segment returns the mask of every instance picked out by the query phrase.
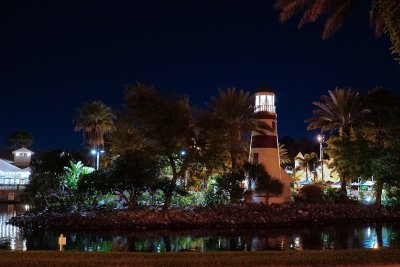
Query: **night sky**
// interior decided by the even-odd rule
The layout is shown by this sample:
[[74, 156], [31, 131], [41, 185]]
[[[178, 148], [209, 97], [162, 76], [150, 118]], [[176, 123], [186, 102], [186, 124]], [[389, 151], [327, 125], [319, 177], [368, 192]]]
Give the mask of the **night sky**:
[[311, 116], [312, 102], [336, 86], [357, 88], [365, 92], [377, 85], [384, 85], [400, 94], [400, 66], [393, 59], [388, 49], [390, 44], [386, 36], [376, 41], [369, 26], [368, 15], [368, 3], [356, 10], [339, 31], [328, 41], [321, 41], [322, 23], [311, 24], [300, 30], [297, 29], [298, 18], [282, 25], [278, 20], [278, 13], [273, 7], [273, 1], [99, 1], [17, 1], [7, 0], [0, 3], [0, 77], [1, 99], [0, 109], [2, 121], [0, 140], [2, 147], [11, 131], [21, 129], [31, 132], [36, 140], [33, 149], [78, 149], [82, 147], [82, 134], [74, 132], [72, 121], [77, 107], [86, 102], [98, 100], [117, 108], [123, 103], [123, 91], [126, 85], [138, 82], [153, 84], [164, 92], [173, 91], [189, 95], [192, 104], [200, 106], [217, 93], [217, 88], [234, 87], [254, 92], [257, 87], [264, 84], [272, 86], [276, 90], [279, 136], [311, 137], [317, 134], [307, 132], [304, 119]]

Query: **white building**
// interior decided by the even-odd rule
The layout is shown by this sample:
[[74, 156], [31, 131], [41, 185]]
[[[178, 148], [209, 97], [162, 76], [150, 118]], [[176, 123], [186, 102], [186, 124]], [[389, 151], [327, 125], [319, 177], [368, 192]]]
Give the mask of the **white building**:
[[31, 161], [32, 155], [35, 153], [25, 148], [21, 148], [12, 152], [14, 158], [13, 162], [6, 159], [0, 159], [0, 187], [14, 186], [27, 185], [31, 170], [29, 166]]

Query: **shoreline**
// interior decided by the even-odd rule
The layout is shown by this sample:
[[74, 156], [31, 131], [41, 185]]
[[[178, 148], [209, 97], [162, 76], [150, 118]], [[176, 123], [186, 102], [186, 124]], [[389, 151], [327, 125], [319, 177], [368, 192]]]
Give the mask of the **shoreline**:
[[232, 205], [213, 207], [172, 208], [168, 210], [164, 210], [157, 208], [142, 208], [132, 211], [124, 210], [102, 211], [58, 212], [30, 212], [11, 218], [8, 223], [20, 227], [35, 227], [55, 229], [65, 228], [71, 230], [83, 229], [88, 230], [192, 230], [211, 229], [249, 229], [271, 227], [311, 226], [338, 225], [352, 223], [373, 223], [400, 222], [400, 210], [394, 210], [367, 205], [349, 203], [341, 204], [324, 203], [318, 204], [294, 203], [267, 206], [258, 204], [242, 205]]
[[399, 249], [384, 249], [380, 250], [348, 250], [326, 251], [301, 251], [279, 252], [217, 252], [199, 253], [193, 252], [171, 253], [143, 253], [121, 252], [84, 252], [68, 251], [64, 252], [50, 251], [26, 251], [22, 252], [8, 251], [0, 251], [0, 262], [5, 266], [30, 266], [34, 267], [61, 266], [84, 266], [89, 267], [110, 266], [140, 266], [144, 267], [173, 266], [198, 266], [202, 267], [215, 266], [239, 267], [240, 266], [263, 266], [267, 267], [280, 266], [297, 266], [301, 267], [310, 266], [353, 266], [357, 267], [366, 266], [374, 267], [383, 266], [399, 266], [400, 260], [400, 256]]

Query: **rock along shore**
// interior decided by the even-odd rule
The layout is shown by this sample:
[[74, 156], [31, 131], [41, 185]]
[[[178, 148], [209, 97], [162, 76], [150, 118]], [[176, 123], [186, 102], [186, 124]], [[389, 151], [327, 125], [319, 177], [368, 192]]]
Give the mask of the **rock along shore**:
[[218, 229], [252, 227], [264, 227], [268, 226], [279, 227], [309, 225], [321, 225], [372, 222], [387, 222], [400, 221], [400, 210], [393, 210], [365, 205], [348, 203], [344, 204], [317, 204], [289, 203], [285, 204], [268, 206], [255, 204], [247, 205], [234, 205], [211, 207], [172, 208], [168, 210], [144, 208], [133, 211], [123, 210], [112, 211], [80, 212], [30, 212], [12, 218], [8, 223], [21, 227], [65, 228], [72, 229], [99, 230], [164, 229], [181, 230], [186, 229]]

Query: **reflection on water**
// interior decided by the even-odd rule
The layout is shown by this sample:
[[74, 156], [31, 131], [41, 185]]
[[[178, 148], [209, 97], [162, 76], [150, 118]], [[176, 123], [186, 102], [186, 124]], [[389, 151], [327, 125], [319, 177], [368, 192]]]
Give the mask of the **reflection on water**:
[[0, 204], [0, 249], [22, 250], [26, 250], [26, 240], [22, 237], [21, 230], [17, 227], [5, 223], [10, 219], [10, 218], [18, 214], [25, 212], [27, 207], [24, 205], [4, 204]]
[[[184, 232], [162, 231], [141, 231], [110, 233], [98, 232], [76, 232], [62, 231], [67, 238], [66, 250], [97, 251], [130, 251], [153, 252], [197, 251], [202, 252], [222, 250], [237, 251], [289, 250], [311, 249], [313, 250], [334, 249], [368, 248], [373, 249], [385, 247], [396, 248], [400, 247], [399, 237], [400, 231], [400, 224], [386, 224], [352, 225], [316, 227], [298, 227], [266, 229], [259, 229], [215, 231], [196, 231]], [[25, 210], [25, 206], [0, 205], [0, 249], [23, 250], [58, 250], [58, 237], [61, 231], [56, 231], [25, 229], [23, 230], [4, 223], [11, 217]]]

